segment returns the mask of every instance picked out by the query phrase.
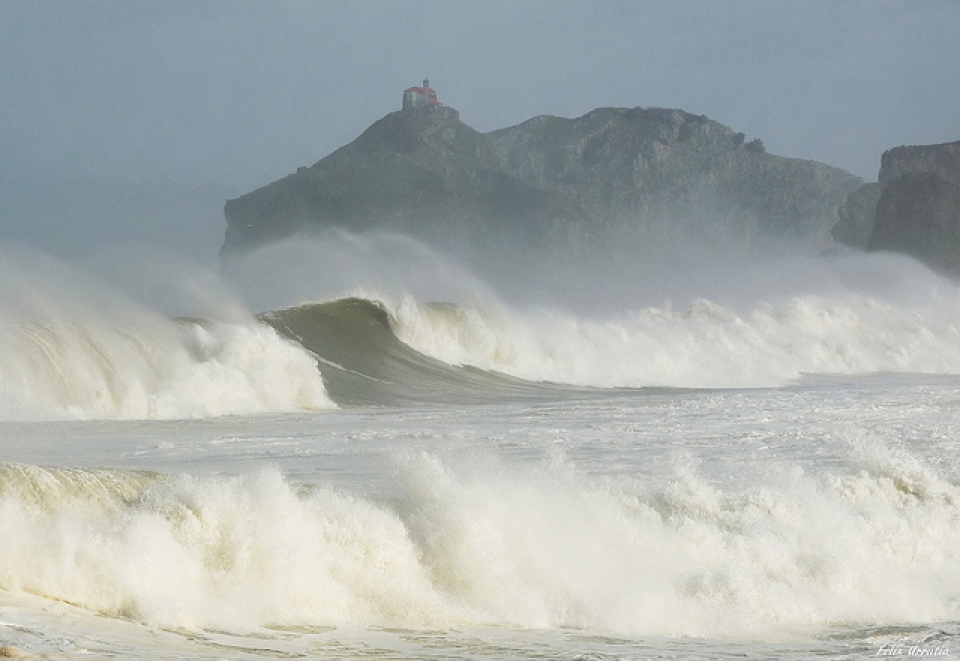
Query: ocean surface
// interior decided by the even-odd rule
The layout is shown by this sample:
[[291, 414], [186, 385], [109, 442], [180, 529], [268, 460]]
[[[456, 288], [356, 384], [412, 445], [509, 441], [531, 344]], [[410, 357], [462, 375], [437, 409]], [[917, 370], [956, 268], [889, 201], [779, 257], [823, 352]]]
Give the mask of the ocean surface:
[[275, 658], [384, 659], [790, 659], [960, 655], [960, 286], [903, 257], [810, 251], [793, 246], [758, 255], [698, 260], [698, 266], [662, 256], [634, 269], [629, 260], [580, 270], [570, 262], [481, 269], [394, 236], [337, 236], [315, 245], [274, 248], [220, 274], [152, 255], [107, 255], [77, 266], [10, 246], [0, 255], [0, 655], [46, 658], [231, 659]]

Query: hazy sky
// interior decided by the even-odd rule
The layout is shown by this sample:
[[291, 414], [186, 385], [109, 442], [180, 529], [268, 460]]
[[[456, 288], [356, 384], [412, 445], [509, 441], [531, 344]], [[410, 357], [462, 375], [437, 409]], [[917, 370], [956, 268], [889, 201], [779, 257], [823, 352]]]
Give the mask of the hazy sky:
[[428, 75], [441, 100], [459, 110], [463, 121], [479, 130], [493, 130], [543, 113], [574, 117], [600, 106], [676, 107], [707, 116], [762, 140], [772, 154], [820, 160], [874, 180], [882, 151], [891, 146], [960, 140], [960, 0], [699, 0], [552, 2], [534, 0], [467, 2], [438, 1], [288, 2], [141, 0], [92, 1], [0, 0], [0, 238], [21, 240], [62, 253], [112, 241], [155, 241], [201, 257], [215, 253], [223, 232], [222, 198], [238, 195], [318, 160], [400, 105], [402, 90]]

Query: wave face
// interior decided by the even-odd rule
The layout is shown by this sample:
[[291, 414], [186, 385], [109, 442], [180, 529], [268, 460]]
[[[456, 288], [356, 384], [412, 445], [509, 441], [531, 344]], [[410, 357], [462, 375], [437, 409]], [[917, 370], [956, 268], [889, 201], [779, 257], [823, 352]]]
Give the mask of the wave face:
[[[416, 350], [399, 339], [394, 331], [396, 321], [388, 312], [383, 302], [352, 297], [321, 304], [305, 305], [261, 315], [261, 320], [297, 342], [319, 358], [329, 394], [337, 402], [343, 404], [386, 404], [488, 402], [512, 398], [535, 397], [569, 391], [525, 381], [492, 370], [467, 367]], [[430, 309], [448, 307], [435, 303]]]
[[430, 455], [418, 455], [403, 465], [396, 497], [388, 502], [287, 482], [275, 470], [231, 478], [45, 468], [15, 464], [0, 465], [0, 521], [6, 540], [0, 548], [0, 587], [61, 600], [95, 612], [162, 626], [248, 630], [257, 626], [371, 625], [456, 627], [468, 622], [527, 627], [575, 627], [644, 635], [737, 636], [842, 623], [933, 621], [953, 619], [960, 587], [960, 489], [909, 458], [876, 463], [855, 474], [802, 474], [754, 488], [719, 488], [692, 472], [656, 484], [591, 479], [563, 465], [490, 471], [456, 470]]

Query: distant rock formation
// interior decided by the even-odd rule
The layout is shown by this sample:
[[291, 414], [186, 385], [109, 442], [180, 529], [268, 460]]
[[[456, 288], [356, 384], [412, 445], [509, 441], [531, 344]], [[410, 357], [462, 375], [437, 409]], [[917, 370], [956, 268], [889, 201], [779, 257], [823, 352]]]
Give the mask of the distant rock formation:
[[960, 184], [960, 141], [933, 145], [895, 147], [882, 154], [879, 182], [884, 188], [894, 180], [906, 174], [916, 172], [927, 172], [934, 173], [955, 184]]
[[522, 227], [533, 233], [554, 221], [570, 222], [583, 212], [576, 205], [547, 191], [528, 186], [502, 172], [487, 138], [460, 121], [458, 112], [451, 107], [427, 106], [392, 113], [373, 124], [353, 142], [341, 148], [309, 168], [301, 168], [292, 175], [226, 203], [227, 232], [224, 249], [249, 247], [306, 229], [334, 227], [355, 231], [386, 229], [427, 237], [455, 233], [492, 235], [508, 227]]
[[911, 255], [940, 270], [960, 273], [960, 141], [938, 145], [898, 147], [883, 153], [878, 184], [868, 184], [851, 194], [840, 212], [840, 220], [832, 233], [838, 241], [864, 249], [902, 252]]
[[873, 232], [877, 205], [881, 192], [881, 187], [879, 183], [867, 183], [851, 193], [844, 204], [838, 211], [839, 220], [832, 230], [832, 235], [835, 240], [844, 245], [864, 250], [868, 249]]
[[482, 134], [461, 122], [456, 109], [436, 105], [393, 112], [372, 125], [357, 139], [309, 167], [225, 204], [227, 227], [224, 252], [243, 249], [309, 229], [334, 227], [355, 231], [389, 229], [436, 241], [514, 241], [520, 238], [541, 244], [617, 235], [611, 231], [667, 224], [725, 228], [744, 240], [770, 235], [825, 238], [837, 221], [837, 207], [863, 182], [847, 172], [821, 164], [767, 154], [759, 140], [745, 142], [744, 135], [713, 121], [678, 110], [600, 108], [576, 119], [540, 116], [513, 127]]

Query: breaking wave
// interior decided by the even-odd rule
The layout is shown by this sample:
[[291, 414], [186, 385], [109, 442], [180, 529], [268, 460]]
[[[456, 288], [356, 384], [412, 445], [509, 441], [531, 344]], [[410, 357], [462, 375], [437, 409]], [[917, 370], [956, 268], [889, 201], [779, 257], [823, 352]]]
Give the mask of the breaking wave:
[[157, 321], [155, 325], [132, 324], [126, 328], [76, 324], [62, 319], [46, 320], [21, 319], [0, 329], [0, 411], [6, 419], [62, 417], [69, 418], [182, 418], [331, 408], [313, 357], [264, 325]]
[[182, 418], [332, 408], [313, 356], [247, 314], [228, 320], [171, 319], [107, 288], [79, 271], [38, 254], [13, 255], [0, 250], [0, 420], [67, 418], [84, 419], [121, 418]]
[[778, 304], [762, 303], [743, 313], [701, 298], [684, 308], [652, 307], [598, 320], [550, 311], [520, 315], [502, 307], [476, 307], [424, 304], [408, 296], [386, 304], [397, 336], [418, 351], [447, 363], [500, 372], [529, 381], [546, 381], [598, 387], [665, 387], [698, 388], [766, 387], [784, 385], [807, 374], [863, 374], [885, 372], [960, 374], [960, 300], [940, 307], [907, 307], [860, 296], [852, 299], [800, 296]]
[[100, 418], [174, 418], [324, 409], [332, 406], [501, 401], [514, 398], [554, 397], [612, 388], [742, 388], [782, 386], [810, 374], [850, 375], [886, 372], [960, 374], [960, 308], [912, 308], [867, 298], [849, 299], [803, 296], [776, 305], [763, 303], [744, 313], [701, 299], [682, 309], [652, 307], [599, 320], [548, 310], [519, 313], [499, 304], [426, 303], [403, 294], [395, 297], [348, 298], [261, 314], [259, 320], [223, 322], [130, 317], [112, 325], [94, 320], [17, 318], [0, 325], [0, 413], [6, 420], [39, 417]]
[[747, 388], [783, 386], [808, 375], [852, 375], [888, 372], [960, 375], [960, 305], [910, 306], [863, 297], [796, 296], [778, 304], [761, 303], [744, 313], [701, 299], [684, 308], [652, 307], [600, 320], [549, 310], [518, 312], [500, 304], [426, 303], [408, 295], [342, 299], [265, 314], [262, 319], [318, 356], [331, 396], [340, 403], [483, 401], [493, 398], [535, 396], [613, 388]]
[[[353, 295], [253, 315], [244, 310], [221, 319], [172, 318], [128, 297], [107, 295], [68, 271], [52, 279], [50, 264], [0, 270], [0, 419], [61, 418], [174, 418], [324, 409], [338, 405], [370, 405], [492, 402], [518, 398], [567, 396], [621, 388], [750, 388], [783, 386], [809, 375], [852, 375], [888, 372], [960, 375], [960, 293], [955, 284], [910, 266], [877, 257], [844, 265], [849, 282], [840, 287], [830, 282], [782, 284], [737, 302], [700, 298], [676, 307], [670, 303], [614, 309], [592, 314], [501, 302], [492, 292], [466, 293], [447, 303], [395, 290], [354, 289]], [[762, 276], [752, 273], [740, 279], [756, 287], [786, 276], [794, 265], [787, 263]], [[808, 259], [796, 271], [806, 278], [827, 263]], [[203, 306], [215, 299], [206, 294]]]
[[276, 470], [230, 478], [48, 468], [16, 464], [0, 466], [0, 523], [7, 539], [0, 549], [0, 586], [67, 602], [94, 612], [162, 626], [248, 630], [260, 626], [380, 625], [450, 627], [473, 623], [531, 627], [576, 627], [644, 635], [739, 636], [837, 624], [925, 622], [957, 618], [960, 590], [960, 489], [909, 457], [864, 463], [856, 474], [788, 472], [751, 488], [716, 487], [696, 473], [682, 472], [659, 483], [591, 479], [567, 464], [481, 471], [452, 466], [431, 455], [417, 455], [402, 464], [396, 498], [381, 502], [324, 487], [290, 484]]

